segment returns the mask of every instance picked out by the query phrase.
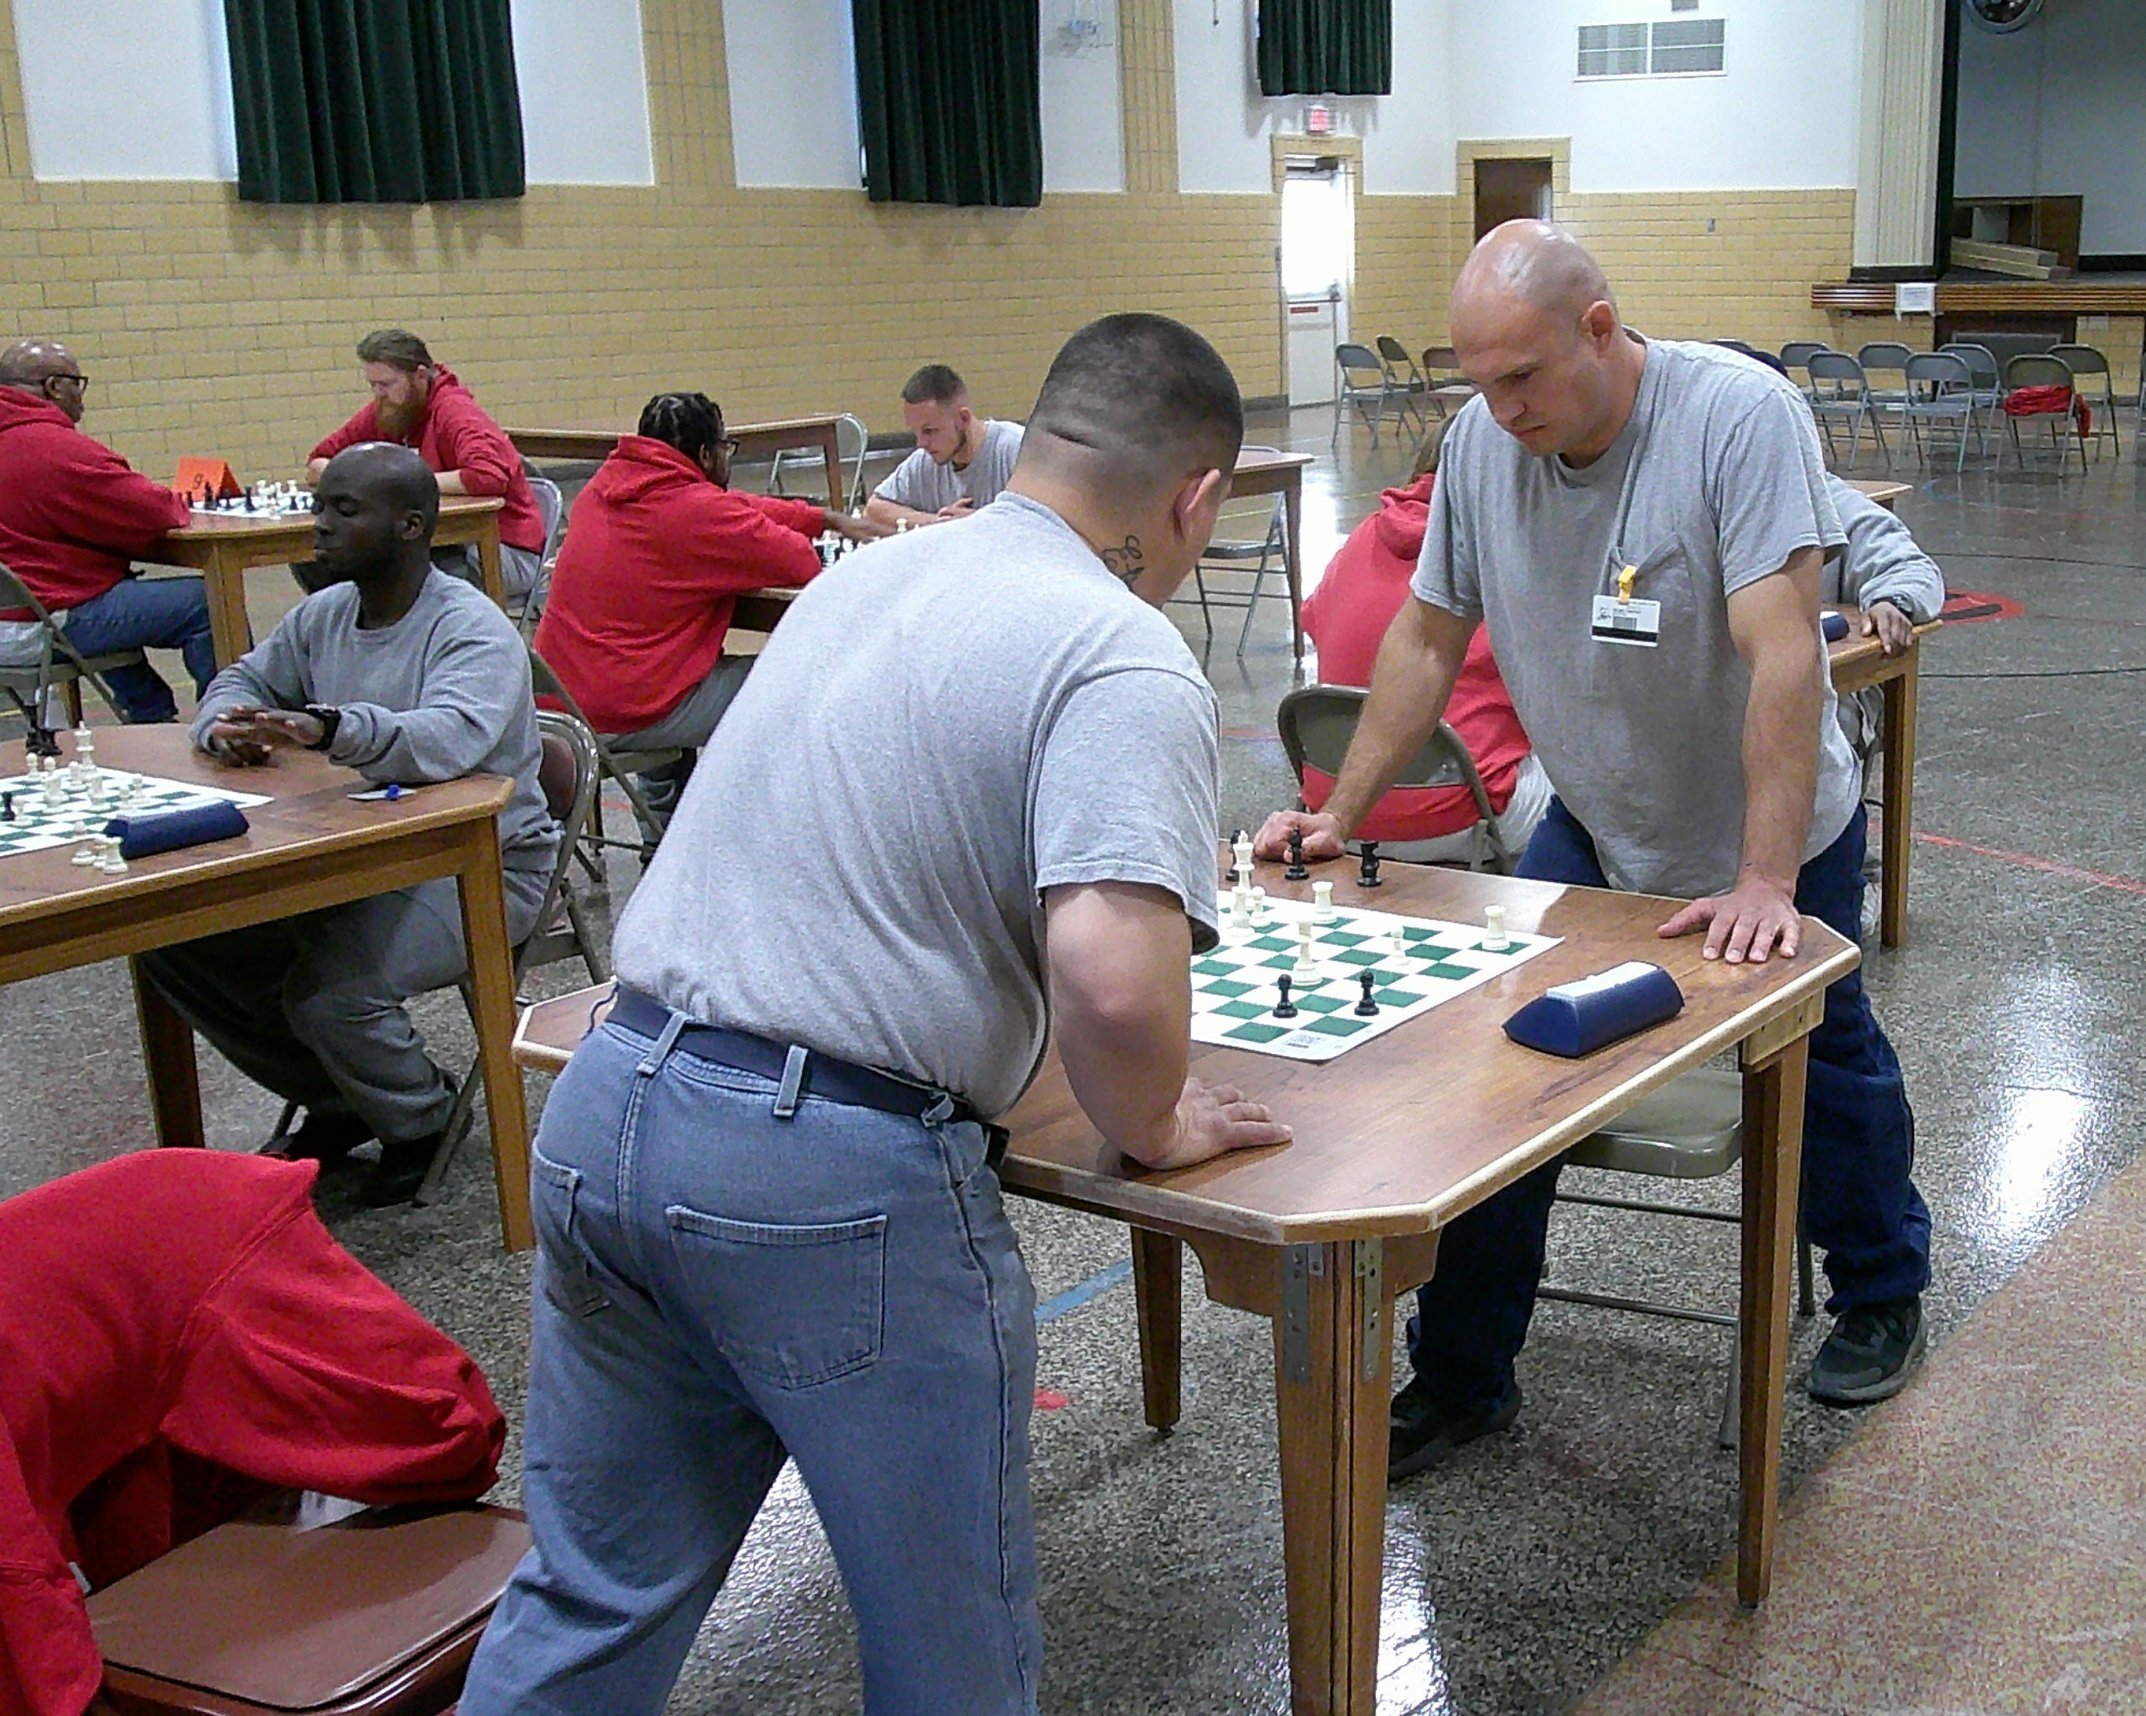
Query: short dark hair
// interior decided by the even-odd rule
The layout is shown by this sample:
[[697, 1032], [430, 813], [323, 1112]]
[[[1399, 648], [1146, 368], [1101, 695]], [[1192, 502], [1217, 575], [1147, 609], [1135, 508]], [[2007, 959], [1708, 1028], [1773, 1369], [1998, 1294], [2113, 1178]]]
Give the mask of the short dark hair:
[[411, 373], [421, 367], [434, 368], [434, 361], [424, 341], [414, 334], [398, 328], [373, 331], [360, 340], [356, 348], [357, 356], [362, 363], [384, 363]]
[[697, 461], [705, 459], [723, 437], [723, 417], [719, 406], [701, 392], [669, 392], [653, 396], [644, 407], [638, 423], [638, 434], [666, 443]]
[[913, 405], [928, 403], [951, 404], [964, 397], [967, 391], [965, 383], [957, 372], [946, 364], [934, 363], [919, 367], [903, 386], [901, 398], [904, 404]]
[[1147, 313], [1122, 313], [1096, 320], [1074, 334], [1054, 359], [1026, 428], [1026, 437], [1080, 446], [1101, 457], [1113, 479], [1144, 487], [1176, 481], [1193, 469], [1232, 471], [1244, 436], [1243, 400], [1230, 369], [1212, 345], [1193, 329], [1168, 317]]

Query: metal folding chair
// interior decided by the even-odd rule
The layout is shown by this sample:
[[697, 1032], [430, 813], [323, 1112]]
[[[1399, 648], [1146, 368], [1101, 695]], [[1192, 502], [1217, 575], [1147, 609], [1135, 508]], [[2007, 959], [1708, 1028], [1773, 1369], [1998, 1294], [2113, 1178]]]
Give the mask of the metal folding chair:
[[1405, 393], [1396, 387], [1383, 362], [1372, 348], [1359, 343], [1342, 343], [1335, 348], [1337, 379], [1334, 426], [1330, 439], [1330, 450], [1338, 444], [1339, 430], [1347, 412], [1352, 409], [1371, 429], [1372, 447], [1377, 447], [1380, 424], [1390, 407], [1398, 428], [1405, 420], [1408, 404]]
[[[2016, 455], [2023, 470], [2025, 462], [2018, 426], [2021, 416], [2038, 416], [2049, 425], [2052, 441], [2059, 455], [2060, 475], [2066, 464], [2064, 441], [2067, 435], [2078, 448], [2083, 476], [2087, 470], [2085, 437], [2078, 433], [2073, 404], [2077, 394], [2073, 372], [2063, 359], [2044, 353], [2022, 353], [2009, 358], [2004, 367], [2005, 404], [2004, 409]], [[2019, 391], [2028, 388], [2064, 388], [2063, 402], [2032, 411], [2017, 408]]]
[[1964, 359], [1952, 353], [1921, 353], [1910, 356], [1905, 367], [1906, 395], [1898, 409], [1915, 446], [1919, 461], [1928, 464], [1928, 452], [1922, 436], [1922, 425], [1954, 424], [1958, 440], [1956, 474], [1963, 470], [1968, 431], [1973, 430], [1980, 451], [1982, 444], [1981, 428], [1975, 404], [1972, 376]]
[[1858, 454], [1861, 425], [1867, 421], [1888, 470], [1891, 456], [1860, 361], [1844, 353], [1822, 351], [1809, 355], [1806, 366], [1812, 382], [1811, 409], [1825, 439], [1828, 456], [1838, 462], [1833, 423], [1846, 420], [1851, 431], [1848, 465], [1852, 467]]
[[46, 723], [50, 693], [59, 692], [71, 725], [80, 725], [82, 717], [80, 686], [86, 679], [118, 719], [123, 711], [98, 675], [120, 668], [145, 665], [147, 659], [139, 648], [85, 657], [66, 637], [64, 626], [10, 568], [0, 563], [0, 611], [25, 609], [31, 617], [25, 621], [0, 621], [0, 686], [26, 721], [33, 752], [47, 751], [51, 729]]
[[2106, 356], [2096, 348], [2081, 344], [2059, 343], [2051, 348], [2051, 355], [2065, 362], [2075, 377], [2075, 386], [2091, 377], [2100, 377], [2100, 396], [2098, 400], [2087, 396], [2083, 387], [2079, 391], [2098, 418], [2089, 436], [2096, 442], [2105, 437], [2111, 440], [2114, 452], [2120, 457], [2121, 448], [2111, 370]]

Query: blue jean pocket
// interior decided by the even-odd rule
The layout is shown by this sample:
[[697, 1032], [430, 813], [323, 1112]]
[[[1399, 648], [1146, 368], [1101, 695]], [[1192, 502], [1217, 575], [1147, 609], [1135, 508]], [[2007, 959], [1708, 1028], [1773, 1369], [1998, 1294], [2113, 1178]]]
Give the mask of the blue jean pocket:
[[883, 1333], [886, 1217], [882, 1214], [836, 1223], [797, 1225], [737, 1221], [676, 1205], [666, 1208], [674, 1255], [687, 1284], [705, 1311], [722, 1354], [739, 1372], [786, 1389], [806, 1389], [870, 1366], [880, 1355]]
[[531, 1149], [532, 1217], [537, 1243], [537, 1289], [569, 1315], [588, 1317], [607, 1308], [610, 1301], [593, 1276], [589, 1261], [576, 1230], [576, 1205], [582, 1179], [580, 1171], [549, 1159]]

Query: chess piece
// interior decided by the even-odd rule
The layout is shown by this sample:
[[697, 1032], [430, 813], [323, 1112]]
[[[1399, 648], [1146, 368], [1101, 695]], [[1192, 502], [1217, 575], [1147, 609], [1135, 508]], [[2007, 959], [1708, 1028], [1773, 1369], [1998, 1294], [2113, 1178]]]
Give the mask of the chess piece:
[[1377, 980], [1376, 973], [1370, 969], [1364, 969], [1359, 974], [1362, 995], [1353, 1010], [1357, 1016], [1375, 1016], [1381, 1009], [1372, 994]]
[[1329, 924], [1337, 921], [1339, 914], [1333, 902], [1333, 882], [1321, 879], [1313, 884], [1314, 900], [1311, 921], [1320, 924]]
[[1505, 909], [1499, 905], [1491, 905], [1485, 908], [1485, 930], [1480, 945], [1487, 951], [1506, 951], [1512, 944], [1506, 928]]
[[1374, 888], [1381, 885], [1376, 841], [1363, 841], [1360, 848], [1361, 866], [1359, 886], [1363, 888]]
[[1273, 1011], [1273, 1017], [1281, 1019], [1298, 1017], [1299, 1010], [1290, 997], [1292, 979], [1287, 973], [1278, 975], [1276, 980], [1278, 995], [1278, 999]]
[[1284, 880], [1299, 881], [1308, 879], [1309, 873], [1303, 862], [1303, 834], [1300, 827], [1292, 827], [1288, 836], [1288, 866], [1284, 873]]

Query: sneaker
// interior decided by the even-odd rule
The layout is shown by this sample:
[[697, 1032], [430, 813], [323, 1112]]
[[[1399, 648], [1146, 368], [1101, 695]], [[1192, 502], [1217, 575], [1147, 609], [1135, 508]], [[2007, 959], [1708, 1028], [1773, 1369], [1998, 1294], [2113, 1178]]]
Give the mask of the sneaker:
[[[358, 1201], [366, 1208], [378, 1209], [414, 1202], [446, 1134], [444, 1130], [411, 1139], [382, 1141], [380, 1157], [358, 1194]], [[462, 1114], [456, 1135], [457, 1144], [467, 1137], [474, 1120], [474, 1106]], [[459, 1087], [450, 1074], [448, 1082], [451, 1092]]]
[[350, 1113], [322, 1113], [309, 1109], [296, 1130], [272, 1140], [264, 1152], [288, 1160], [312, 1160], [327, 1164], [340, 1162], [360, 1146], [373, 1140], [375, 1133], [357, 1115]]
[[1516, 1418], [1522, 1402], [1520, 1386], [1515, 1381], [1500, 1401], [1488, 1408], [1456, 1408], [1431, 1400], [1416, 1377], [1394, 1397], [1389, 1422], [1389, 1484], [1408, 1478], [1438, 1463], [1460, 1447], [1487, 1434], [1505, 1430]]
[[1813, 1359], [1807, 1386], [1810, 1397], [1822, 1403], [1839, 1406], [1860, 1406], [1887, 1399], [1900, 1392], [1925, 1350], [1925, 1333], [1918, 1296], [1850, 1310], [1844, 1313]]

